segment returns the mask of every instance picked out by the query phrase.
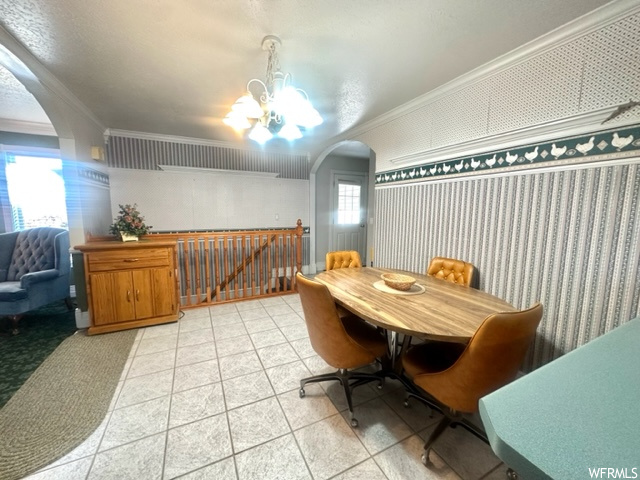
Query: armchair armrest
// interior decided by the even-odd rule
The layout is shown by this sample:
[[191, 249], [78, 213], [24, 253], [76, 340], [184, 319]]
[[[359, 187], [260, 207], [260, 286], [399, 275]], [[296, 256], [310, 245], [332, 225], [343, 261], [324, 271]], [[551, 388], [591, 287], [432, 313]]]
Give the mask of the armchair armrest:
[[55, 269], [42, 270], [44, 271], [28, 273], [24, 275], [20, 278], [20, 284], [22, 289], [28, 289], [30, 285], [37, 283], [43, 282], [57, 278], [60, 274], [59, 270]]

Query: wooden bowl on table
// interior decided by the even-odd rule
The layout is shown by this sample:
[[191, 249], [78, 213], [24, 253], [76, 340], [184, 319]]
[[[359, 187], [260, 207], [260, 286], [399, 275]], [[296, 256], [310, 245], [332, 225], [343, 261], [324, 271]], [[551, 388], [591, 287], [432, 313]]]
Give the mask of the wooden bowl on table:
[[402, 274], [392, 273], [385, 273], [380, 276], [384, 280], [385, 284], [391, 288], [402, 291], [408, 291], [413, 285], [416, 281], [416, 279], [410, 276]]

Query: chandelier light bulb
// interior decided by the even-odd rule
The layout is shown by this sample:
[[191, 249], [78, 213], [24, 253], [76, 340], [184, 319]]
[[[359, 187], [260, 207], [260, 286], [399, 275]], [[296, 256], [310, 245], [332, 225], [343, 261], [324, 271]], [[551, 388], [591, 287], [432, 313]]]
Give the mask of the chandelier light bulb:
[[286, 123], [281, 129], [278, 134], [280, 137], [284, 138], [289, 141], [294, 141], [292, 140], [298, 139], [302, 137], [302, 133], [296, 125], [292, 123]]
[[255, 141], [262, 145], [273, 137], [273, 135], [261, 122], [257, 122], [251, 131], [249, 135], [250, 139]]
[[[247, 129], [251, 127], [250, 119], [258, 119], [257, 123], [250, 131], [248, 138], [262, 144], [274, 137], [274, 133], [278, 131], [277, 136], [291, 141], [302, 137], [302, 133], [299, 127], [311, 128], [322, 123], [322, 118], [318, 112], [312, 105], [305, 91], [292, 85], [290, 74], [281, 73], [277, 49], [281, 44], [279, 38], [270, 35], [263, 38], [262, 49], [268, 52], [267, 73], [264, 82], [253, 77], [247, 84], [247, 92], [234, 103], [229, 114], [223, 119], [224, 123], [236, 129]], [[249, 87], [257, 94], [258, 84], [261, 90], [255, 99]]]
[[251, 125], [246, 116], [236, 111], [233, 110], [227, 114], [223, 120], [225, 124], [237, 130], [242, 130], [247, 129], [251, 127]]

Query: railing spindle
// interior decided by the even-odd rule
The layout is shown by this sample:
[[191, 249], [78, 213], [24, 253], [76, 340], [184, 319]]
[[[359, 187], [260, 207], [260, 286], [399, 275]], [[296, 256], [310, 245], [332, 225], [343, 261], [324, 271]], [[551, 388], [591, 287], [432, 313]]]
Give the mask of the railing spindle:
[[205, 255], [204, 262], [205, 266], [206, 296], [206, 303], [211, 303], [211, 280], [210, 269], [211, 271], [210, 264], [210, 244], [211, 240], [210, 237], [205, 237], [204, 242], [204, 249]]
[[221, 292], [220, 289], [221, 277], [221, 273], [219, 257], [219, 238], [214, 237], [214, 252], [215, 274], [215, 283], [216, 281], [215, 290], [216, 294], [215, 297], [215, 301], [218, 302], [220, 301], [220, 296]]
[[186, 305], [189, 306], [191, 305], [191, 283], [189, 261], [189, 238], [185, 237], [183, 244], [183, 255], [184, 273], [185, 285]]

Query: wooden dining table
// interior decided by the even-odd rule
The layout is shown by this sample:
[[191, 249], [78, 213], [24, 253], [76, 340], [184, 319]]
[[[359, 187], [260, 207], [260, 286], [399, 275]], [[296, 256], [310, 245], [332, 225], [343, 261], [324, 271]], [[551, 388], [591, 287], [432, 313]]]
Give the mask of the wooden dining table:
[[[335, 269], [317, 274], [314, 278], [328, 287], [336, 303], [358, 316], [393, 333], [393, 344], [397, 334], [425, 339], [466, 343], [471, 338], [485, 318], [492, 313], [516, 310], [512, 305], [497, 297], [477, 289], [459, 285], [427, 275], [397, 270], [368, 267]], [[415, 294], [392, 293], [379, 290], [374, 284], [380, 281], [382, 273], [398, 273], [411, 276], [416, 279], [415, 290], [425, 290]]]

